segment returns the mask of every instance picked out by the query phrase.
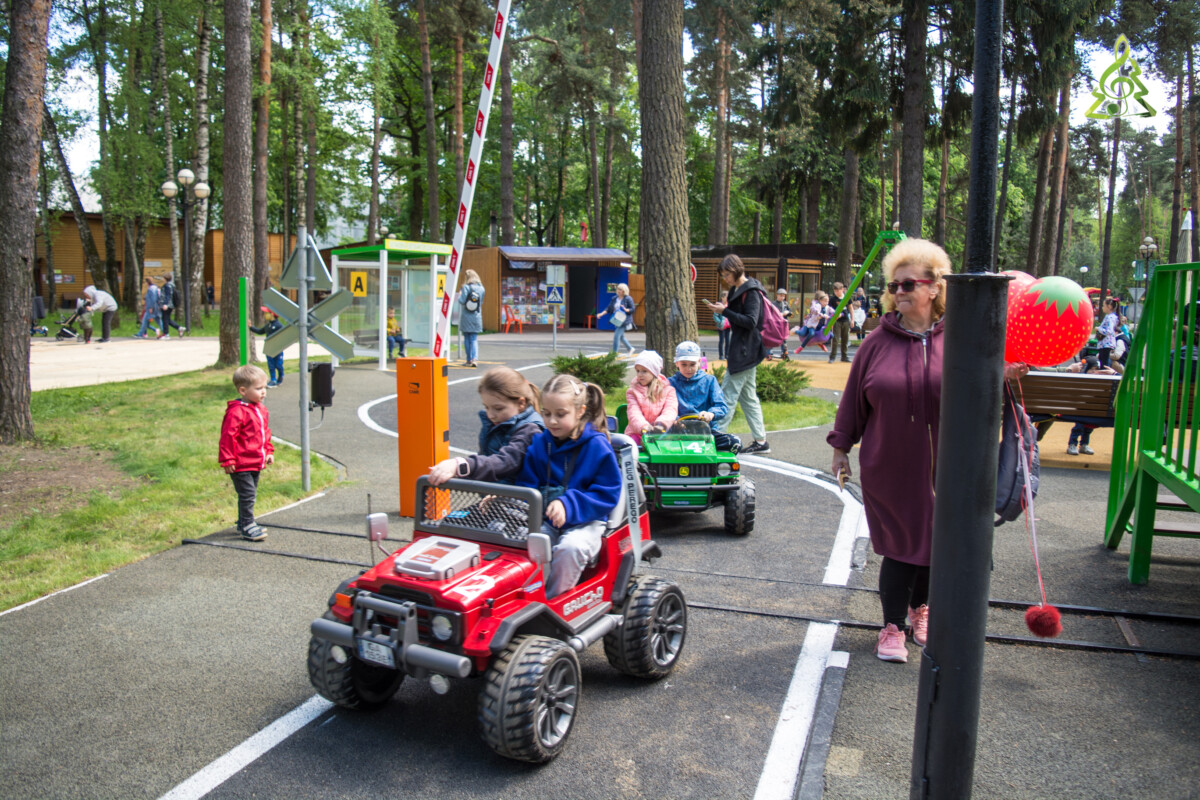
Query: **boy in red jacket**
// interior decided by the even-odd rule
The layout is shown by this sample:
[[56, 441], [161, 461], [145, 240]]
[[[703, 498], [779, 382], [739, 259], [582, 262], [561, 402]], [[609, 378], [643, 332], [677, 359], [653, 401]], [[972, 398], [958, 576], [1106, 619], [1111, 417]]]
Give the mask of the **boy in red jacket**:
[[268, 532], [255, 522], [254, 509], [260, 472], [274, 461], [268, 410], [262, 403], [267, 393], [268, 376], [260, 367], [245, 364], [234, 371], [232, 379], [240, 397], [228, 402], [222, 426], [219, 448], [219, 464], [231, 476], [238, 498], [238, 517], [237, 528], [243, 539], [256, 542], [266, 538]]

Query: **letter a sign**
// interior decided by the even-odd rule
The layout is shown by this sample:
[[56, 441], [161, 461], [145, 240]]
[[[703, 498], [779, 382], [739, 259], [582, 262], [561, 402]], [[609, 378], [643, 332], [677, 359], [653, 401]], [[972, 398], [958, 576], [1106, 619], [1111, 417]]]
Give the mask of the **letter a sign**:
[[367, 272], [363, 271], [355, 271], [350, 273], [350, 289], [353, 296], [360, 297], [367, 297]]

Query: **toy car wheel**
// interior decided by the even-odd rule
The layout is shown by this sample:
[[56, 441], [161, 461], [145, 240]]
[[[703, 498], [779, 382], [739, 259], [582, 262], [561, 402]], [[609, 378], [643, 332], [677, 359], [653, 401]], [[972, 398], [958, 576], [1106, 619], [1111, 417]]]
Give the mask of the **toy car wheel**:
[[657, 577], [647, 577], [638, 580], [631, 590], [625, 603], [623, 624], [604, 637], [605, 652], [610, 664], [615, 668], [631, 676], [655, 679], [665, 677], [673, 668], [685, 643], [687, 620], [687, 605], [681, 590], [672, 582]]
[[494, 751], [505, 757], [533, 763], [545, 763], [556, 757], [564, 747], [575, 720], [581, 687], [579, 662], [574, 650], [564, 642], [548, 637], [527, 635], [515, 638], [495, 660], [487, 672], [479, 700], [478, 717], [483, 738]]
[[[343, 708], [362, 710], [374, 710], [380, 708], [396, 693], [404, 678], [404, 672], [369, 664], [360, 660], [340, 646], [326, 640], [312, 637], [309, 644], [308, 667], [311, 683], [320, 695]], [[325, 619], [334, 619], [331, 614], [325, 613]]]
[[752, 532], [755, 518], [755, 488], [753, 483], [744, 479], [737, 490], [725, 494], [725, 516], [724, 523], [725, 531], [732, 535], [743, 536]]

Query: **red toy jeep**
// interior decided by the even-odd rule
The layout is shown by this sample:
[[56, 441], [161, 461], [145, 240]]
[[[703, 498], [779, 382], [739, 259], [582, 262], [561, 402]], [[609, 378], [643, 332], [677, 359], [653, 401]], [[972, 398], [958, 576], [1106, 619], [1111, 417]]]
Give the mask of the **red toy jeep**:
[[[610, 665], [627, 674], [656, 680], [670, 673], [686, 639], [687, 609], [684, 595], [672, 581], [637, 574], [643, 558], [660, 555], [649, 535], [648, 514], [641, 512], [641, 490], [636, 477], [636, 449], [626, 436], [613, 435], [623, 476], [622, 501], [609, 519], [601, 551], [573, 589], [547, 600], [544, 586], [551, 553], [550, 538], [540, 532], [542, 497], [534, 489], [456, 480], [434, 488], [423, 478], [418, 480], [413, 542], [354, 579], [343, 583], [329, 600], [329, 612], [312, 623], [307, 669], [318, 693], [346, 709], [375, 709], [386, 704], [406, 676], [428, 680], [435, 693], [446, 693], [452, 679], [483, 677], [477, 714], [483, 738], [500, 755], [523, 761], [547, 762], [563, 750], [575, 719], [582, 685], [577, 654], [602, 637]], [[377, 542], [386, 536], [386, 514], [369, 516], [369, 537]]]

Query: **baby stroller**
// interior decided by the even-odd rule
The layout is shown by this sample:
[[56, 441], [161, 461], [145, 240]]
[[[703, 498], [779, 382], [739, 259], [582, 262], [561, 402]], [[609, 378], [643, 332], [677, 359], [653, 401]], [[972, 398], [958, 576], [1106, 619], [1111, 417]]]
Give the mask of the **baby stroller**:
[[41, 324], [41, 320], [45, 317], [44, 302], [41, 297], [35, 295], [32, 299], [32, 321], [30, 327], [30, 336], [48, 336], [48, 328]]
[[79, 305], [66, 321], [61, 324], [60, 328], [54, 337], [58, 341], [71, 341], [78, 340], [79, 336], [72, 325], [78, 321], [85, 307]]

